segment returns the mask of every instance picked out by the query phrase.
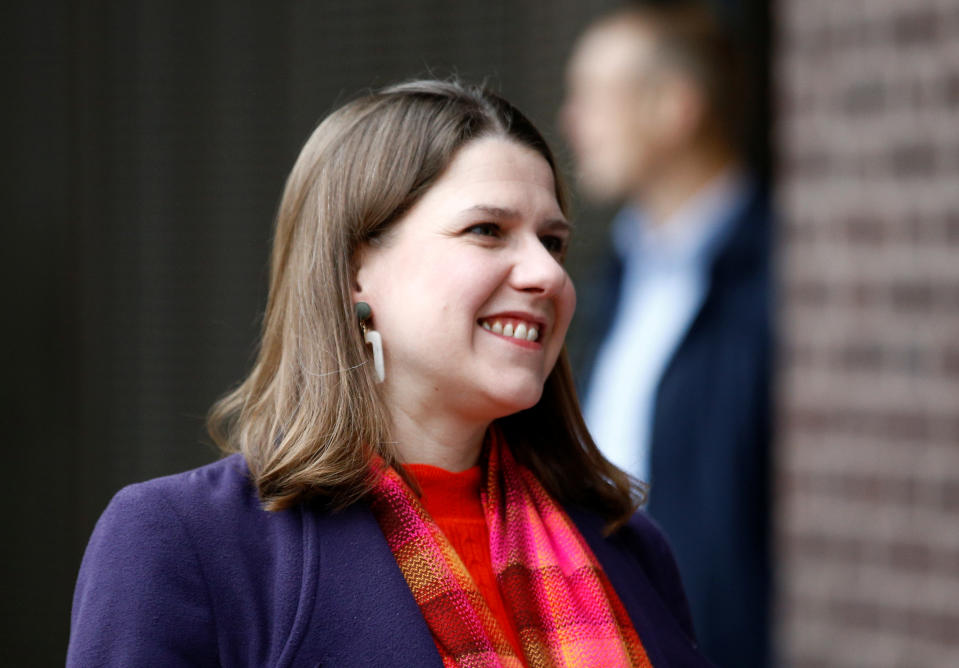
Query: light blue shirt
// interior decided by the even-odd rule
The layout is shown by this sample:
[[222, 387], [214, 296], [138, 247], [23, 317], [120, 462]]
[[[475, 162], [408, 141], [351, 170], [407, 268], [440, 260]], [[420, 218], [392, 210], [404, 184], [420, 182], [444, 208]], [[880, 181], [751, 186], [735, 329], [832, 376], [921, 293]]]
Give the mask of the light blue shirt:
[[589, 382], [584, 411], [587, 424], [598, 446], [610, 461], [641, 480], [649, 481], [650, 443], [656, 392], [665, 369], [701, 307], [709, 288], [711, 266], [716, 253], [730, 232], [735, 215], [746, 203], [750, 187], [748, 179], [738, 170], [728, 170], [705, 186], [698, 194], [661, 225], [653, 227], [639, 210], [628, 208], [622, 210], [613, 223], [613, 243], [624, 265], [619, 303], [611, 328], [601, 346]]

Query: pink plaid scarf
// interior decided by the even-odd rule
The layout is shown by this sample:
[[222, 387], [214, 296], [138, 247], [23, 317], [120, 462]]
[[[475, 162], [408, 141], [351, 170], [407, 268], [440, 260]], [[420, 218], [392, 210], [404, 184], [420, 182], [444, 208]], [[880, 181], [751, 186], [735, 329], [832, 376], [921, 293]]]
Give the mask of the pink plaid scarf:
[[[516, 625], [528, 666], [652, 666], [626, 611], [585, 540], [560, 506], [551, 498], [531, 472], [517, 463], [495, 428], [490, 429], [486, 485], [481, 494], [489, 532], [492, 563], [503, 597]], [[456, 552], [414, 494], [392, 468], [381, 471], [373, 493], [372, 508], [396, 560], [431, 631], [445, 666], [522, 666]]]

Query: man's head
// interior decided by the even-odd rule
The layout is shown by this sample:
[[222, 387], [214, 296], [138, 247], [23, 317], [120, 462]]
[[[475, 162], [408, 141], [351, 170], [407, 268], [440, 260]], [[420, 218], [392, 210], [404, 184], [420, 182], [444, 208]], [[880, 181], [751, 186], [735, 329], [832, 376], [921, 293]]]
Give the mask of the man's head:
[[697, 153], [731, 147], [736, 134], [740, 89], [733, 49], [712, 14], [699, 3], [680, 2], [667, 5], [636, 5], [607, 14], [591, 25], [577, 42], [569, 63], [567, 96], [562, 111], [562, 125], [574, 151], [580, 185], [588, 196], [601, 201], [633, 198], [654, 187], [680, 165], [695, 158]]

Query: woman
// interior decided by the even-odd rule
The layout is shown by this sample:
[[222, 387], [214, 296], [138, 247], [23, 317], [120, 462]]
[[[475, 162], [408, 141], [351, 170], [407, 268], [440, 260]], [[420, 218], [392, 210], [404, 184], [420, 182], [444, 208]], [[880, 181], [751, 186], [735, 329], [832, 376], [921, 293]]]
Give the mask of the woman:
[[487, 92], [448, 82], [424, 81], [396, 86], [349, 103], [319, 124], [289, 176], [277, 219], [269, 298], [258, 359], [247, 380], [212, 408], [210, 433], [232, 456], [198, 470], [127, 487], [107, 507], [87, 547], [75, 595], [68, 665], [378, 666], [701, 665], [678, 575], [666, 543], [649, 521], [633, 513], [642, 492], [600, 456], [583, 425], [563, 351], [563, 340], [574, 309], [575, 293], [562, 264], [570, 234], [562, 189], [551, 152], [532, 124], [510, 104]]

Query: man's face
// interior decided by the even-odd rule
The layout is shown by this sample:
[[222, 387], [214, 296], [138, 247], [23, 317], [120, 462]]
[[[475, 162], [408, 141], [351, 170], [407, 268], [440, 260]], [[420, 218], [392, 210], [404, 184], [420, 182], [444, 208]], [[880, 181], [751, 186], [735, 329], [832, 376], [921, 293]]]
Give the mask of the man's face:
[[660, 113], [656, 92], [657, 75], [653, 66], [655, 38], [640, 26], [614, 23], [596, 27], [586, 33], [577, 44], [567, 70], [567, 95], [561, 111], [561, 124], [574, 153], [579, 184], [587, 196], [601, 202], [625, 199], [635, 196], [653, 176], [665, 153], [664, 140], [660, 131]]

